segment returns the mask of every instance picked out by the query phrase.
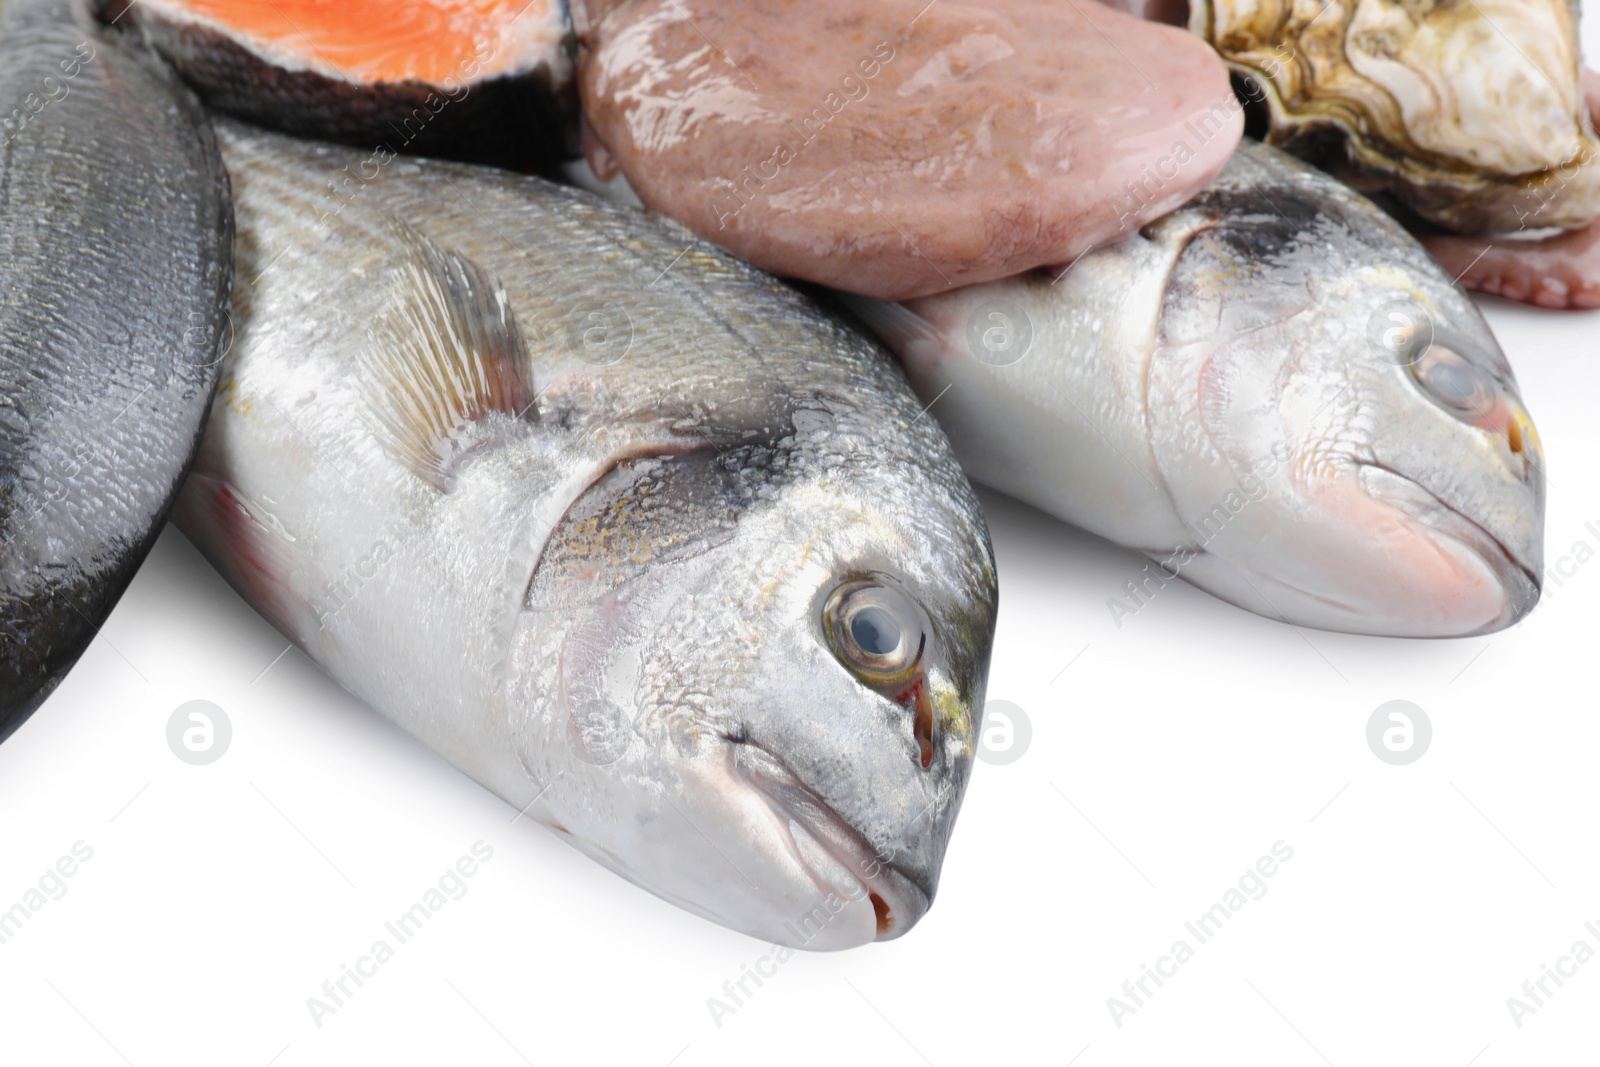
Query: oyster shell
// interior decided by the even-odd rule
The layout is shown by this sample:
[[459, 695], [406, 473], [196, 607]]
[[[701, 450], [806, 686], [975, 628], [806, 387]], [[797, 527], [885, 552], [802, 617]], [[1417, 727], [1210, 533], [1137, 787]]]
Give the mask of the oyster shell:
[[1270, 116], [1266, 140], [1334, 171], [1365, 190], [1389, 192], [1423, 218], [1461, 233], [1505, 233], [1578, 228], [1600, 216], [1600, 148], [1581, 90], [1577, 6], [1568, 0], [1193, 0], [1189, 29], [1213, 45], [1233, 70], [1260, 88]]

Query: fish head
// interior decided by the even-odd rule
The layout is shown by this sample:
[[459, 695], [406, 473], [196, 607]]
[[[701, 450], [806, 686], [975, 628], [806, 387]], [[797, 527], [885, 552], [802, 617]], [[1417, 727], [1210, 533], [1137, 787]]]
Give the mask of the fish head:
[[[546, 806], [573, 843], [639, 885], [691, 911], [772, 943], [832, 950], [903, 935], [928, 909], [972, 765], [996, 612], [993, 562], [979, 506], [931, 419], [906, 431], [918, 411], [903, 379], [884, 386], [903, 410], [874, 417], [824, 405], [788, 413], [778, 438], [646, 461], [613, 472], [557, 530], [532, 592], [532, 614], [546, 634], [529, 652], [523, 700], [532, 734], [524, 748], [531, 778], [547, 786]], [[591, 563], [614, 534], [630, 555], [625, 582], [594, 582], [592, 565], [562, 591], [567, 545]], [[628, 527], [591, 519], [625, 507]]]
[[1253, 146], [1212, 193], [1213, 220], [1197, 227], [1174, 267], [1150, 372], [1154, 448], [1179, 514], [1196, 544], [1165, 568], [1258, 613], [1341, 630], [1396, 636], [1458, 636], [1502, 629], [1532, 610], [1540, 591], [1545, 488], [1540, 441], [1507, 360], [1477, 309], [1416, 243], [1366, 200], [1269, 149]]

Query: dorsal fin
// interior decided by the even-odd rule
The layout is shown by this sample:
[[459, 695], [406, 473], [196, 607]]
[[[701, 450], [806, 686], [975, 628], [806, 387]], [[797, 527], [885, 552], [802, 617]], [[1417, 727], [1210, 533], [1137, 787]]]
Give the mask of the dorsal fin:
[[527, 347], [504, 288], [471, 258], [443, 248], [402, 222], [396, 223], [405, 253], [393, 272], [396, 293], [386, 314], [368, 330], [369, 344], [361, 359], [362, 382], [375, 432], [387, 450], [419, 477], [443, 491], [448, 491], [450, 461], [459, 432], [493, 412], [528, 421], [538, 419]]

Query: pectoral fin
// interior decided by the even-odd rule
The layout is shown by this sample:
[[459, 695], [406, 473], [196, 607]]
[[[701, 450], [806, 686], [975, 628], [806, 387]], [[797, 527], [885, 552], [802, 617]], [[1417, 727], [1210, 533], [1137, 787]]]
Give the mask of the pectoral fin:
[[485, 420], [504, 419], [531, 422], [538, 418], [527, 346], [504, 288], [471, 258], [441, 248], [426, 236], [399, 222], [407, 252], [393, 270], [394, 295], [385, 314], [368, 329], [369, 343], [361, 358], [362, 383], [374, 432], [386, 449], [416, 475], [442, 491], [450, 491], [450, 465], [468, 432]]

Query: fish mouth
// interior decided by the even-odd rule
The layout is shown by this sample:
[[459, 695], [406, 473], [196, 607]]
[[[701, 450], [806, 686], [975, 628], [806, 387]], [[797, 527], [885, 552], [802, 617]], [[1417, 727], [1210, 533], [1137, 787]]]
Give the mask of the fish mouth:
[[1518, 554], [1482, 525], [1414, 479], [1380, 463], [1364, 461], [1356, 464], [1362, 487], [1371, 495], [1468, 549], [1484, 564], [1499, 583], [1506, 599], [1506, 609], [1502, 617], [1478, 632], [1487, 632], [1514, 623], [1526, 615], [1537, 602], [1542, 590], [1542, 580], [1538, 569], [1523, 561]]
[[806, 850], [796, 845], [794, 852], [821, 887], [843, 891], [858, 901], [864, 893], [875, 911], [877, 942], [903, 936], [927, 911], [931, 902], [931, 893], [879, 855], [874, 848], [780, 760], [765, 749], [749, 741], [739, 741], [734, 748], [734, 768], [766, 799], [776, 815], [791, 825], [797, 825], [857, 883], [858, 894], [835, 885], [835, 878], [806, 859]]

